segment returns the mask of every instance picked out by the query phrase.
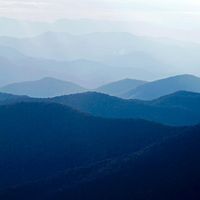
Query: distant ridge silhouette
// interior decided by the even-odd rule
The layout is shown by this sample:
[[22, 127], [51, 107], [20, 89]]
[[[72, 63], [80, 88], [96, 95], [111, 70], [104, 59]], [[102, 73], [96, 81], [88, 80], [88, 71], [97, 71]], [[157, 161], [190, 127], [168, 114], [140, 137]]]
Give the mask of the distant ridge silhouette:
[[127, 79], [129, 78], [121, 80], [115, 82], [109, 83], [100, 87], [95, 90], [98, 92], [100, 92], [114, 96], [120, 97], [124, 95], [123, 94], [133, 89], [146, 83], [148, 82], [140, 80], [132, 79]]
[[81, 92], [85, 91], [87, 90], [78, 85], [70, 82], [64, 81], [59, 80], [54, 78], [48, 77], [35, 81], [31, 81], [16, 83], [10, 84], [1, 88], [0, 89], [1, 92], [12, 93], [12, 94], [23, 95], [27, 95], [33, 97], [51, 97]]
[[85, 113], [91, 114], [91, 115], [105, 118], [124, 119], [143, 119], [157, 122], [169, 125], [181, 126], [198, 124], [200, 121], [200, 94], [191, 92], [184, 91], [180, 91], [154, 100], [149, 101], [135, 100], [130, 100], [122, 99], [112, 96], [107, 95], [102, 93], [90, 92], [68, 95], [60, 96], [53, 98], [32, 98], [25, 96], [20, 96], [0, 93], [0, 105], [12, 104], [22, 102], [51, 102], [66, 105]]
[[130, 91], [124, 95], [124, 97], [129, 98], [139, 99], [146, 100], [150, 100], [158, 98], [181, 90], [195, 92], [200, 92], [200, 78], [196, 76], [187, 74], [183, 74], [185, 75], [181, 75], [170, 77], [163, 79], [147, 83]]

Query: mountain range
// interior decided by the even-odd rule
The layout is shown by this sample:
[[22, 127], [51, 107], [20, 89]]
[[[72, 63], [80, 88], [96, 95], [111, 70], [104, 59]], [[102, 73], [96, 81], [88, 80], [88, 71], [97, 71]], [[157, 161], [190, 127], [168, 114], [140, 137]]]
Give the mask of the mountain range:
[[2, 132], [0, 136], [1, 157], [0, 184], [0, 199], [5, 200], [30, 199], [30, 200], [71, 199], [75, 200], [88, 199], [115, 199], [119, 200], [126, 199], [157, 200], [162, 199], [167, 200], [186, 199], [190, 198], [195, 199], [199, 197], [199, 180], [200, 176], [199, 171], [200, 161], [198, 156], [200, 140], [199, 133], [200, 129], [199, 125], [192, 127], [187, 127], [175, 128], [141, 120], [104, 119], [91, 116], [74, 110], [66, 106], [58, 104], [46, 102], [31, 102], [27, 103], [20, 103], [0, 106], [0, 115], [1, 119], [0, 124]]
[[195, 93], [183, 91], [180, 91], [151, 101], [133, 100], [127, 100], [99, 93], [91, 92], [68, 95], [51, 98], [31, 98], [27, 96], [18, 96], [0, 93], [0, 105], [4, 105], [23, 102], [49, 102], [56, 103], [72, 107], [74, 109], [98, 117], [118, 119], [142, 119], [155, 122], [162, 123], [168, 125], [179, 126], [194, 125], [200, 123], [200, 108], [199, 104], [200, 98], [200, 93]]
[[[199, 106], [200, 94], [184, 91], [180, 91], [151, 101], [127, 100], [99, 93], [91, 92], [48, 98], [36, 98], [0, 93], [0, 125], [1, 129], [0, 140], [0, 154], [1, 158], [0, 165], [0, 200], [14, 200], [23, 199], [38, 200], [71, 199], [75, 200], [88, 199], [115, 199], [119, 200], [126, 199], [151, 200], [170, 199], [175, 200], [179, 198], [184, 199], [199, 197], [199, 158], [198, 154], [200, 141], [199, 133], [200, 129], [199, 125], [191, 127], [175, 127], [159, 124], [159, 120], [166, 124], [181, 125], [198, 124], [200, 119]], [[151, 121], [141, 120], [139, 115], [143, 115]], [[155, 117], [157, 122], [151, 122]]]
[[62, 104], [67, 105], [83, 112], [91, 114], [95, 116], [107, 118], [123, 118], [130, 119], [128, 118], [138, 119], [138, 118], [170, 125], [180, 126], [187, 125], [194, 125], [200, 123], [200, 109], [199, 104], [200, 98], [200, 94], [188, 92], [181, 91], [152, 101], [130, 100], [125, 100], [118, 98], [102, 94], [96, 93], [86, 93], [64, 96], [52, 98], [51, 101]]
[[[53, 22], [39, 21], [34, 21], [22, 20], [10, 18], [1, 17], [0, 20], [0, 26], [4, 28], [0, 34], [2, 36], [8, 36], [21, 38], [24, 37], [29, 37], [41, 34], [49, 31], [53, 31], [66, 32], [73, 34], [84, 34], [104, 31], [105, 32], [118, 32], [125, 29], [130, 32], [131, 31], [138, 33], [138, 31], [143, 33], [144, 26], [143, 28], [144, 25], [148, 26], [148, 30], [147, 33], [152, 32], [152, 23], [151, 25], [149, 24], [136, 21], [130, 23], [135, 25], [132, 28], [130, 25], [131, 24], [124, 21], [114, 21], [87, 19], [59, 19]], [[136, 26], [141, 27], [141, 31], [134, 29], [135, 26]]]
[[[200, 48], [198, 44], [166, 39], [158, 39], [146, 37], [141, 37], [125, 32], [106, 32], [104, 33], [100, 32], [76, 35], [63, 32], [47, 32], [37, 36], [22, 38], [16, 38], [5, 36], [0, 37], [0, 45], [16, 49], [23, 54], [29, 57], [33, 57], [41, 59], [65, 61], [84, 60], [99, 62], [106, 66], [115, 68], [123, 68], [125, 73], [130, 75], [131, 74], [133, 78], [149, 80], [155, 78], [172, 75], [179, 73], [191, 73], [195, 74], [199, 73], [199, 65], [198, 52]], [[115, 80], [124, 78], [128, 76], [118, 76]], [[114, 74], [113, 69], [110, 74]], [[102, 69], [104, 70], [108, 69], [106, 67]], [[188, 66], [192, 66], [189, 69]]]
[[82, 92], [87, 90], [78, 85], [70, 82], [63, 81], [56, 79], [47, 77], [42, 79], [41, 80], [33, 81], [18, 83], [11, 84], [0, 88], [0, 91], [3, 92], [10, 93], [18, 95], [27, 95], [31, 97], [36, 97], [40, 98], [51, 97], [59, 96], [69, 94]]
[[123, 67], [111, 66], [98, 61], [93, 61], [89, 60], [81, 59], [70, 61], [59, 61], [51, 59], [37, 58], [30, 57], [23, 54], [13, 48], [4, 46], [0, 46], [0, 67], [2, 76], [0, 78], [0, 86], [1, 86], [15, 82], [23, 82], [29, 80], [33, 80], [40, 79], [43, 77], [55, 77], [59, 79], [67, 80], [73, 82], [75, 82], [85, 87], [93, 89], [102, 85], [109, 82], [121, 79], [128, 77], [133, 78], [137, 75], [134, 68], [130, 67]]
[[[113, 56], [117, 56], [130, 54], [136, 51], [142, 52], [143, 48], [147, 44], [152, 42], [145, 38], [141, 38], [128, 33], [118, 32], [120, 33], [95, 33], [79, 35], [75, 35], [69, 34], [65, 32], [46, 32], [46, 33], [33, 37], [25, 38], [17, 39], [19, 38], [8, 37], [4, 36], [0, 37], [0, 45], [10, 47], [16, 49], [25, 55], [33, 57], [50, 59], [61, 60], [73, 60], [82, 59], [99, 61], [103, 61]], [[111, 48], [106, 48], [107, 45]]]
[[[123, 22], [123, 17], [118, 16], [122, 21], [102, 20], [90, 20], [64, 19], [53, 22], [46, 22], [17, 20], [0, 17], [0, 173], [0, 200], [200, 200], [200, 100], [200, 61], [199, 57], [200, 47], [197, 29], [191, 30], [182, 18], [174, 30], [174, 24], [160, 23], [165, 18], [154, 21], [150, 18], [145, 22], [131, 20]], [[12, 8], [13, 15], [27, 7], [34, 7], [33, 12], [40, 7], [53, 6], [52, 2], [26, 2], [19, 1], [5, 2], [1, 10]], [[63, 5], [75, 6], [79, 10], [78, 2], [71, 3], [62, 1]], [[111, 8], [100, 7], [106, 17]], [[153, 14], [156, 5], [152, 5], [148, 13]], [[99, 6], [91, 1], [91, 9]], [[125, 5], [122, 14], [128, 11]], [[95, 8], [92, 13], [87, 13], [88, 16], [96, 12]], [[23, 11], [18, 16], [23, 18]], [[30, 18], [35, 18], [30, 11]], [[134, 4], [138, 9], [142, 6]], [[78, 13], [77, 17], [86, 13]]]
[[[151, 100], [174, 93], [179, 91], [200, 92], [200, 78], [196, 76], [187, 74], [183, 75], [180, 75], [149, 82], [141, 80], [131, 79], [125, 79], [109, 83], [97, 88], [91, 88], [83, 87], [70, 81], [63, 81], [56, 78], [43, 78], [39, 80], [33, 81], [28, 81], [15, 83], [6, 85], [0, 88], [1, 92], [16, 94], [21, 95], [27, 95], [33, 97], [51, 97], [58, 96], [80, 92], [89, 91], [94, 91], [122, 98], [129, 99]], [[91, 68], [95, 67], [90, 62], [91, 66], [85, 61], [81, 61], [79, 62], [74, 62], [68, 66], [68, 67], [74, 71], [79, 71], [81, 66], [84, 62], [87, 67], [89, 72]], [[91, 76], [83, 70], [80, 74], [87, 76]], [[99, 77], [103, 76], [104, 71]], [[91, 73], [95, 72], [96, 68], [93, 72], [92, 70]], [[68, 77], [70, 74], [68, 72]]]
[[200, 78], [196, 76], [192, 75], [186, 75], [188, 74], [184, 75], [180, 75], [163, 79], [150, 82], [127, 92], [123, 97], [138, 99], [149, 100], [155, 99], [175, 92], [184, 90], [185, 91], [200, 92]]
[[146, 81], [130, 79], [124, 79], [119, 81], [118, 81], [107, 84], [104, 85], [96, 89], [97, 92], [104, 93], [113, 96], [122, 97], [131, 90], [132, 90], [148, 82], [146, 82]]
[[114, 158], [134, 152], [146, 146], [159, 141], [165, 137], [169, 137], [179, 133], [182, 129], [173, 128], [162, 125], [141, 120], [106, 119], [93, 117], [79, 112], [65, 106], [58, 104], [46, 102], [27, 102], [0, 106], [0, 115], [1, 119], [0, 124], [1, 127], [0, 144], [1, 167], [0, 172], [0, 189], [42, 179], [68, 169], [83, 166], [107, 159]]
[[198, 199], [200, 195], [199, 190], [199, 182], [200, 176], [199, 169], [200, 165], [199, 152], [200, 137], [199, 135], [200, 127], [196, 126], [177, 136], [166, 139], [159, 143], [147, 147], [142, 150], [132, 154], [124, 156], [118, 159], [112, 159], [105, 161], [83, 168], [79, 168], [69, 171], [63, 173], [54, 177], [23, 185], [3, 191], [0, 195], [3, 200], [16, 200], [25, 197], [31, 200], [39, 199], [47, 200], [51, 199], [54, 200], [58, 199], [62, 200], [66, 199], [73, 200], [80, 200], [84, 199], [91, 200], [95, 199], [99, 200], [103, 199], [108, 200], [112, 199], [119, 200], [125, 199], [130, 200], [134, 199], [137, 200], [161, 200], [194, 199], [194, 200]]

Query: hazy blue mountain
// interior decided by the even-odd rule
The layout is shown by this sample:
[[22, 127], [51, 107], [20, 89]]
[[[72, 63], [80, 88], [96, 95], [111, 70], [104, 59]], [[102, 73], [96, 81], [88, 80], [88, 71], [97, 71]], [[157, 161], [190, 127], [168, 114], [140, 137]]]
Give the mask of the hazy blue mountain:
[[0, 165], [1, 165], [0, 172], [0, 189], [4, 188], [8, 186], [13, 186], [26, 183], [26, 182], [39, 180], [46, 177], [58, 174], [62, 171], [74, 167], [80, 167], [103, 160], [122, 156], [134, 152], [151, 144], [178, 133], [182, 130], [140, 120], [117, 120], [97, 118], [75, 111], [68, 107], [62, 105], [51, 103], [21, 103], [10, 105], [0, 106], [0, 125], [1, 129], [0, 142], [0, 154], [1, 158]]
[[104, 84], [118, 79], [122, 79], [125, 77], [134, 77], [135, 73], [134, 75], [135, 69], [133, 68], [126, 68], [108, 65], [101, 62], [82, 59], [78, 59], [80, 60], [68, 61], [70, 62], [65, 62], [66, 67], [61, 69], [64, 71], [64, 75], [67, 77], [67, 81], [69, 79], [74, 79], [74, 81], [89, 88], [94, 89]]
[[[93, 89], [111, 81], [112, 81], [126, 77], [134, 78], [136, 76], [136, 72], [134, 68], [128, 67], [111, 66], [100, 62], [82, 59], [70, 61], [59, 61], [50, 59], [36, 58], [26, 56], [15, 49], [8, 47], [0, 46], [0, 67], [1, 71], [0, 86], [15, 82], [22, 82], [22, 81], [39, 79], [42, 77], [55, 77], [59, 79], [67, 80], [73, 82], [75, 82], [89, 88]], [[115, 71], [115, 73], [112, 72]]]
[[[73, 34], [84, 34], [104, 31], [105, 32], [118, 32], [123, 30], [136, 32], [138, 31], [143, 33], [143, 29], [142, 25], [144, 25], [142, 22], [138, 23], [137, 21], [133, 22], [132, 20], [131, 25], [135, 24], [135, 25], [138, 29], [137, 30], [131, 26], [130, 27], [130, 23], [123, 21], [109, 21], [105, 20], [77, 19], [59, 19], [54, 22], [43, 22], [33, 21], [19, 20], [8, 18], [1, 17], [0, 20], [0, 26], [5, 28], [0, 32], [1, 37], [2, 36], [20, 37], [19, 38], [25, 37], [29, 37], [37, 35], [44, 33], [48, 31], [52, 31], [67, 32]], [[148, 26], [148, 30], [152, 30], [152, 24]], [[142, 30], [139, 31], [139, 30], [139, 26]], [[146, 22], [145, 24], [147, 26]]]
[[33, 57], [60, 60], [73, 60], [82, 59], [102, 62], [107, 65], [129, 68], [135, 68], [135, 78], [142, 79], [152, 79], [156, 77], [167, 76], [179, 73], [199, 73], [199, 57], [198, 53], [200, 48], [200, 44], [189, 43], [166, 39], [158, 39], [146, 37], [140, 37], [129, 33], [121, 32], [107, 32], [103, 33], [99, 32], [87, 34], [83, 34], [75, 35], [64, 32], [47, 32], [37, 36], [18, 39], [19, 38], [5, 37], [0, 37], [0, 45], [8, 46], [16, 49], [26, 55]]
[[146, 45], [153, 45], [153, 42], [144, 37], [140, 37], [127, 33], [120, 32], [102, 33], [95, 33], [78, 35], [74, 35], [64, 32], [46, 32], [46, 33], [33, 37], [24, 38], [20, 39], [12, 37], [8, 37], [4, 36], [0, 37], [0, 45], [2, 45], [10, 47], [15, 48], [24, 54], [33, 57], [35, 57], [60, 60], [72, 60], [81, 59], [101, 61], [105, 61], [113, 56], [124, 56], [131, 53], [134, 51], [144, 52]]
[[53, 72], [54, 68], [56, 68], [56, 66], [61, 67], [63, 63], [59, 63], [55, 61], [50, 60], [38, 59], [31, 58], [24, 55], [18, 51], [16, 49], [4, 46], [0, 46], [0, 69], [1, 73], [0, 82], [0, 86], [15, 82], [20, 82], [25, 80], [29, 80], [38, 79], [45, 76], [49, 76], [54, 73]]
[[[90, 60], [99, 62], [103, 63], [108, 67], [102, 67], [103, 71], [110, 72], [104, 75], [108, 76], [108, 74], [113, 76], [117, 72], [113, 73], [113, 71], [107, 69], [110, 67], [120, 68], [123, 73], [120, 78], [116, 78], [112, 80], [121, 79], [128, 76], [127, 75], [131, 78], [137, 77], [135, 78], [151, 79], [156, 76], [158, 77], [162, 75], [168, 75], [168, 73], [160, 74], [160, 71], [166, 71], [164, 70], [160, 70], [160, 66], [166, 69], [174, 69], [173, 67], [169, 68], [169, 65], [166, 66], [159, 58], [155, 58], [155, 54], [150, 54], [147, 50], [150, 46], [154, 46], [154, 42], [144, 37], [140, 37], [127, 33], [95, 33], [79, 35], [72, 35], [67, 33], [61, 32], [48, 32], [41, 35], [34, 37], [30, 38], [26, 38], [20, 39], [8, 37], [0, 37], [0, 45], [8, 46], [16, 49], [28, 56], [33, 57], [49, 59], [60, 60]], [[118, 62], [114, 61], [118, 59]], [[127, 76], [123, 76], [124, 73]], [[98, 74], [98, 71], [95, 73]]]
[[80, 200], [84, 199], [91, 200], [104, 200], [133, 200], [131, 199], [139, 200], [163, 200], [192, 199], [196, 200], [200, 197], [199, 186], [200, 174], [199, 170], [200, 164], [200, 159], [199, 155], [200, 147], [200, 134], [199, 136], [200, 127], [197, 126], [175, 137], [164, 140], [159, 144], [155, 144], [135, 153], [116, 160], [114, 159], [101, 162], [86, 168], [78, 168], [42, 181], [31, 183], [8, 190], [2, 193], [1, 197], [7, 200], [15, 200], [23, 198], [27, 198], [32, 200], [41, 199], [46, 200], [53, 199], [65, 200], [63, 199], [76, 200]]
[[139, 99], [148, 100], [159, 98], [159, 97], [167, 95], [181, 90], [195, 92], [200, 92], [200, 78], [192, 75], [179, 75], [177, 76], [171, 77], [164, 79], [159, 80], [148, 83], [138, 87], [138, 88], [132, 90], [125, 94], [124, 97], [129, 98]]
[[4, 46], [0, 46], [0, 57], [2, 57], [11, 61], [20, 61], [26, 59], [27, 59], [29, 58], [15, 49], [10, 47]]
[[[0, 80], [0, 84], [1, 86], [5, 84], [7, 84], [13, 81], [19, 81], [25, 79], [26, 77], [30, 77], [30, 75], [31, 71], [33, 76], [36, 74], [31, 70], [29, 71], [30, 68], [19, 65], [16, 64], [9, 60], [5, 58], [0, 56], [0, 69], [1, 73]], [[38, 72], [39, 73], [40, 73], [39, 69]], [[24, 73], [25, 72], [27, 73]]]
[[[90, 92], [88, 93], [84, 93], [65, 96], [58, 97], [51, 99], [51, 101], [62, 104], [67, 105], [83, 112], [89, 113], [95, 116], [103, 117], [108, 118], [137, 118], [149, 120], [171, 125], [181, 126], [184, 125], [192, 125], [196, 124], [200, 122], [200, 106], [198, 105], [200, 100], [200, 95], [186, 92], [179, 92], [167, 97], [153, 101], [126, 100], [103, 94]], [[175, 100], [177, 97], [177, 101]]]
[[96, 89], [97, 92], [99, 92], [107, 94], [114, 96], [118, 96], [119, 97], [123, 94], [131, 90], [131, 89], [135, 89], [137, 87], [146, 83], [146, 81], [130, 79], [125, 79], [121, 80], [104, 85]]
[[[149, 80], [156, 77], [168, 76], [168, 72], [174, 73], [173, 68], [168, 67], [173, 65], [171, 64], [166, 64], [166, 61], [163, 62], [158, 56], [150, 51], [148, 52], [145, 48], [141, 47], [137, 47], [131, 52], [126, 52], [126, 50], [123, 51], [123, 49], [121, 50], [122, 52], [114, 55], [111, 55], [103, 61], [110, 66], [123, 67], [125, 71], [126, 69], [127, 68], [134, 68], [136, 72], [133, 72], [135, 78], [136, 77], [141, 77], [145, 80]], [[153, 44], [146, 44], [148, 46], [153, 46]], [[163, 69], [165, 70], [160, 70]], [[144, 42], [145, 43], [145, 39]]]
[[73, 34], [83, 34], [99, 32], [115, 32], [119, 32], [123, 31], [136, 34], [137, 35], [144, 35], [152, 37], [156, 37], [160, 40], [164, 40], [166, 43], [166, 38], [172, 38], [185, 41], [191, 41], [195, 42], [195, 43], [199, 41], [198, 35], [198, 31], [192, 30], [194, 31], [183, 30], [182, 28], [174, 30], [173, 28], [165, 27], [159, 25], [151, 22], [138, 21], [138, 20], [134, 21], [134, 20], [129, 21], [103, 20], [97, 19], [99, 20], [91, 19], [59, 19], [53, 22], [39, 21], [22, 20], [10, 18], [0, 17], [0, 26], [4, 27], [0, 33], [1, 36], [22, 37], [29, 37], [44, 33], [44, 32], [51, 31], [67, 32]]
[[70, 82], [63, 81], [53, 78], [48, 78], [48, 77], [40, 80], [34, 81], [23, 82], [11, 84], [0, 88], [0, 91], [3, 92], [15, 94], [20, 95], [27, 95], [31, 97], [52, 97], [56, 96], [69, 94], [82, 92], [86, 90], [80, 86]]

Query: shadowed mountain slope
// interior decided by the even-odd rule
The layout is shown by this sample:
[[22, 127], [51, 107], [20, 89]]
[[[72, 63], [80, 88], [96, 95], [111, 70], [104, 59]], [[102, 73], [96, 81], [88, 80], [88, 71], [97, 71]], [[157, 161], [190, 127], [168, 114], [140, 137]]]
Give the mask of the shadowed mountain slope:
[[181, 129], [173, 128], [141, 120], [120, 120], [97, 118], [75, 111], [68, 107], [59, 104], [49, 103], [19, 103], [17, 104], [0, 106], [0, 125], [1, 129], [0, 140], [0, 155], [1, 159], [0, 164], [0, 189], [6, 187], [25, 183], [28, 181], [33, 181], [50, 176], [60, 171], [74, 167], [79, 167], [100, 161], [106, 159], [113, 158], [134, 152], [146, 146], [159, 141], [165, 137], [168, 137], [178, 133]]
[[199, 104], [200, 98], [200, 94], [185, 92], [180, 92], [152, 101], [126, 100], [103, 94], [97, 93], [90, 93], [84, 93], [65, 96], [58, 97], [51, 99], [51, 101], [62, 104], [67, 105], [83, 112], [89, 113], [95, 116], [110, 118], [137, 118], [149, 120], [172, 125], [189, 125], [196, 124], [200, 122], [200, 109]]
[[80, 200], [84, 199], [91, 200], [95, 199], [98, 200], [125, 200], [123, 199], [132, 200], [132, 199], [139, 200], [169, 200], [190, 199], [195, 200], [199, 199], [200, 195], [199, 189], [200, 187], [200, 172], [199, 174], [200, 160], [199, 154], [200, 148], [200, 127], [196, 126], [187, 130], [176, 136], [166, 139], [159, 143], [149, 146], [138, 152], [120, 158], [103, 161], [87, 167], [67, 171], [51, 178], [21, 186], [1, 192], [0, 197], [4, 200], [15, 200], [23, 198], [27, 198], [31, 200], [52, 200], [57, 199], [62, 200], [66, 199], [73, 200]]
[[188, 92], [184, 91], [180, 91], [170, 95], [168, 95], [152, 101], [130, 100], [126, 100], [111, 96], [99, 93], [91, 92], [69, 95], [52, 98], [32, 98], [25, 96], [20, 96], [0, 93], [0, 105], [9, 104], [23, 102], [51, 102], [66, 105], [71, 107], [82, 112], [90, 114], [94, 116], [106, 118], [121, 119], [143, 119], [157, 122], [169, 125], [181, 126], [198, 124], [200, 121], [200, 94], [196, 93]]

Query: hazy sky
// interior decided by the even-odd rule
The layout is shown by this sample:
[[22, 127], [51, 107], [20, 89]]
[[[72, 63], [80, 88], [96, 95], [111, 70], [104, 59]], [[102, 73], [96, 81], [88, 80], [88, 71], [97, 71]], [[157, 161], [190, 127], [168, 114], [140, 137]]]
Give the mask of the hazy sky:
[[[127, 31], [136, 34], [143, 35], [167, 37], [192, 41], [199, 41], [200, 27], [200, 0], [0, 0], [0, 17], [4, 17], [38, 21], [54, 21], [58, 19], [86, 19], [110, 21], [116, 21], [119, 25], [119, 21], [123, 21], [123, 27], [132, 27], [131, 31], [126, 28], [123, 28], [119, 31]], [[133, 24], [137, 24], [137, 29], [133, 26]], [[125, 20], [128, 23], [124, 23]]]
[[38, 20], [54, 20], [60, 18], [87, 18], [98, 19], [121, 20], [140, 20], [149, 22], [160, 23], [170, 23], [170, 21], [174, 21], [176, 24], [179, 20], [181, 24], [182, 23], [192, 23], [191, 25], [199, 23], [200, 15], [200, 0], [0, 0], [0, 15], [6, 17], [29, 19]]

